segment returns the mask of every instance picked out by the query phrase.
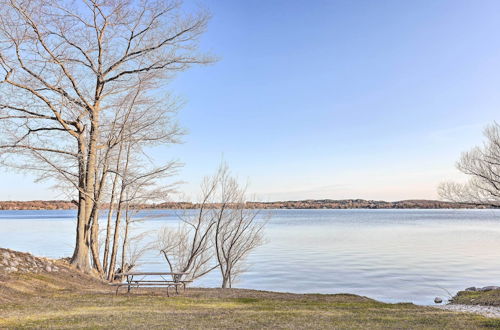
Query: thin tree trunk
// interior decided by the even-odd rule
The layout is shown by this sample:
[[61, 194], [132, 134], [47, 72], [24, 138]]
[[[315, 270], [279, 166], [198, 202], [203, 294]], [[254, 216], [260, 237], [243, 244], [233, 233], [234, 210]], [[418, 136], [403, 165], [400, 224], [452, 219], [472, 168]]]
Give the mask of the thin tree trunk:
[[112, 188], [109, 208], [108, 212], [107, 221], [106, 235], [104, 251], [103, 260], [103, 269], [109, 274], [108, 268], [109, 256], [109, 246], [111, 238], [111, 227], [112, 219], [114, 208], [115, 195], [117, 182], [118, 180], [118, 175], [115, 175], [113, 182]]
[[103, 264], [104, 271], [106, 271], [109, 279], [110, 270], [108, 269], [109, 257], [109, 246], [111, 239], [111, 225], [114, 207], [116, 190], [118, 182], [119, 177], [118, 175], [123, 147], [123, 144], [120, 144], [119, 148], [118, 155], [116, 162], [115, 176], [113, 181], [110, 200], [109, 209], [107, 219], [106, 238], [105, 243], [105, 247], [103, 259]]
[[[101, 177], [97, 182], [94, 197], [95, 195], [95, 199], [94, 206], [92, 212], [91, 218], [92, 222], [91, 235], [91, 250], [93, 259], [94, 267], [99, 273], [99, 274], [104, 275], [107, 266], [103, 266], [100, 260], [99, 235], [99, 213], [101, 205], [101, 199], [103, 187], [105, 186], [107, 178], [109, 166], [109, 149], [108, 149], [103, 160]], [[110, 225], [108, 219], [108, 228]], [[97, 171], [97, 166], [96, 168], [96, 173]], [[97, 172], [96, 174], [96, 179], [97, 177]]]
[[118, 248], [119, 234], [121, 218], [122, 208], [122, 195], [119, 200], [118, 204], [115, 222], [115, 227], [114, 231], [112, 248], [110, 260], [110, 263], [108, 271], [108, 280], [112, 280], [114, 276], [116, 264], [116, 260]]
[[96, 168], [97, 150], [98, 136], [99, 118], [99, 114], [98, 105], [92, 110], [91, 131], [90, 129], [89, 145], [87, 157], [86, 171], [85, 194], [85, 208], [87, 239], [90, 246], [90, 241], [91, 239], [90, 234], [91, 234], [90, 230], [92, 209], [94, 208], [94, 197], [96, 181]]
[[125, 179], [128, 173], [128, 168], [130, 157], [131, 144], [128, 145], [126, 160], [124, 169], [122, 175], [122, 182], [118, 204], [116, 220], [115, 221], [115, 228], [113, 240], [113, 244], [109, 269], [108, 274], [108, 279], [111, 280], [113, 279], [116, 265], [116, 261], [118, 249], [120, 223], [123, 205], [125, 195], [126, 185]]
[[104, 273], [103, 268], [100, 261], [99, 244], [99, 239], [98, 235], [99, 231], [99, 223], [98, 225], [99, 213], [98, 204], [96, 203], [93, 208], [91, 217], [92, 221], [91, 232], [91, 242], [90, 246], [91, 250], [93, 264], [98, 273], [102, 275]]
[[124, 270], [125, 262], [126, 249], [128, 242], [129, 222], [130, 222], [129, 217], [129, 204], [127, 201], [126, 205], [125, 218], [125, 223], [124, 236], [122, 248], [121, 263], [121, 269]]

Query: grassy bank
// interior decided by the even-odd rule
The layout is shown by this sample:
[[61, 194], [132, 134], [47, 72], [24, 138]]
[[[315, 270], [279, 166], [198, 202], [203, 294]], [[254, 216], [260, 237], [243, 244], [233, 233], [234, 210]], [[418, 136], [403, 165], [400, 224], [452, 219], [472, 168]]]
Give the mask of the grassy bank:
[[454, 304], [474, 305], [495, 306], [500, 306], [500, 290], [493, 290], [489, 291], [462, 291], [458, 292], [456, 296], [452, 299]]
[[363, 297], [343, 294], [335, 295], [291, 294], [244, 290], [188, 289], [183, 295], [167, 298], [164, 291], [139, 290], [130, 295], [122, 294], [115, 296], [113, 290], [104, 284], [82, 274], [69, 272], [61, 273], [0, 275], [0, 328], [39, 328], [43, 327], [64, 328], [222, 328], [342, 328], [399, 329], [403, 328], [422, 329], [448, 328], [463, 329], [500, 327], [500, 321], [470, 314], [462, 314], [409, 304], [386, 304]]

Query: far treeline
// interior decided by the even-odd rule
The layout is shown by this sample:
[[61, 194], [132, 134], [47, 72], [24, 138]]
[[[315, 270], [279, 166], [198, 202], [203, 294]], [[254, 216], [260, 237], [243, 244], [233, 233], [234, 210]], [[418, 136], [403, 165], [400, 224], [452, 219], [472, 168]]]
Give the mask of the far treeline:
[[[249, 209], [458, 209], [473, 208], [477, 209], [494, 208], [498, 208], [491, 205], [440, 201], [434, 200], [407, 200], [391, 202], [358, 199], [336, 200], [326, 199], [322, 200], [279, 201], [275, 202], [247, 202], [245, 206]], [[63, 210], [76, 209], [77, 205], [69, 201], [53, 200], [55, 201], [0, 201], [0, 210]], [[198, 209], [200, 205], [198, 203], [184, 202], [166, 202], [155, 204], [142, 204], [134, 206], [140, 209]], [[107, 204], [102, 206], [104, 209], [108, 208]], [[218, 207], [215, 203], [212, 207]]]

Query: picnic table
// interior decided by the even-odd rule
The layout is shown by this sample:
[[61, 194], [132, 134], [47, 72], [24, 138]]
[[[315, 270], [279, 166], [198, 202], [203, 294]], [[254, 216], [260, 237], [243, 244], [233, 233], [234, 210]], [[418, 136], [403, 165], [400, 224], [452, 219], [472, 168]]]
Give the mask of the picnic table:
[[[127, 272], [125, 273], [117, 273], [116, 276], [121, 277], [125, 277], [125, 282], [119, 283], [114, 283], [111, 285], [117, 286], [116, 294], [118, 294], [119, 288], [123, 286], [127, 286], [127, 292], [130, 293], [132, 287], [148, 286], [155, 287], [165, 286], [167, 289], [167, 296], [169, 296], [169, 288], [174, 287], [177, 294], [178, 294], [178, 287], [182, 286], [185, 291], [186, 283], [193, 282], [189, 280], [182, 280], [182, 276], [190, 274], [185, 272]], [[149, 278], [152, 276], [161, 277], [161, 280], [153, 280]], [[166, 278], [163, 276], [170, 276], [171, 279]]]

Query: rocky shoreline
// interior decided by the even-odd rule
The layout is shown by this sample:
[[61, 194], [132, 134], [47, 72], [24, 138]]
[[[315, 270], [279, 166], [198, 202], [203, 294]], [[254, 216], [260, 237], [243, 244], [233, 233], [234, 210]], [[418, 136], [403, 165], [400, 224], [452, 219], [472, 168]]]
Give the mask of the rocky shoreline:
[[[458, 312], [471, 313], [478, 314], [486, 317], [493, 318], [500, 318], [500, 306], [492, 306], [476, 304], [469, 304], [455, 303], [456, 298], [460, 296], [461, 292], [459, 292], [454, 298], [450, 299], [448, 304], [433, 306], [437, 308]], [[479, 293], [487, 292], [495, 290], [500, 290], [500, 286], [486, 286], [484, 287], [471, 287], [467, 288], [462, 292], [464, 293], [478, 292]], [[439, 297], [436, 296], [435, 303], [439, 304], [443, 300]], [[472, 302], [475, 299], [471, 299]]]
[[36, 257], [29, 253], [21, 252], [8, 249], [0, 248], [0, 272], [2, 271], [8, 273], [18, 272], [27, 273], [58, 272], [56, 271], [66, 270], [66, 267], [62, 266], [60, 261], [47, 258]]
[[471, 305], [455, 304], [452, 303], [440, 306], [435, 306], [436, 308], [448, 310], [458, 312], [472, 313], [482, 315], [486, 317], [495, 318], [500, 318], [500, 307], [491, 306], [475, 305]]

